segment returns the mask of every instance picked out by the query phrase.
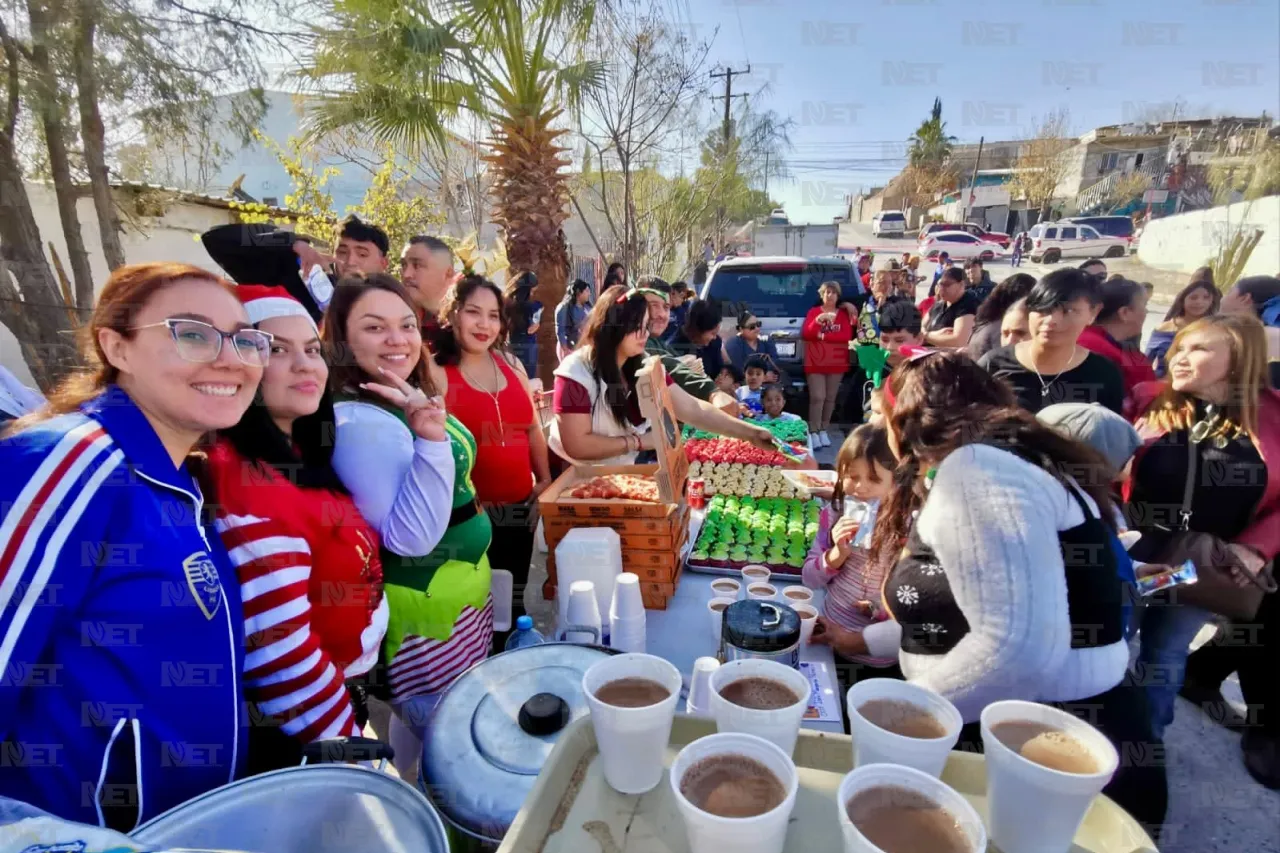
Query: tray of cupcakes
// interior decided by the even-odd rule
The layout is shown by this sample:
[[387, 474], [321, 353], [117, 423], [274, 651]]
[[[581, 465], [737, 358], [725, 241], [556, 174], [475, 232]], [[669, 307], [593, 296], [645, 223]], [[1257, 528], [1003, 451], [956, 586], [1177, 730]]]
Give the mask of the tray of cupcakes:
[[775, 575], [787, 579], [799, 578], [807, 554], [817, 534], [821, 501], [794, 498], [738, 496], [718, 494], [710, 499], [687, 565], [690, 570], [736, 576], [746, 565], [763, 565]]
[[801, 729], [806, 687], [793, 669], [768, 660], [738, 660], [716, 668], [690, 687], [689, 707], [705, 702], [697, 716], [676, 713], [682, 676], [667, 661], [642, 654], [626, 654], [595, 664], [584, 676], [581, 687], [590, 712], [563, 729], [497, 853], [881, 853], [1146, 853], [1157, 849], [1138, 823], [1100, 792], [1119, 766], [1115, 747], [1090, 724], [1050, 706], [1014, 701], [992, 703], [981, 716], [985, 755], [953, 750], [963, 726], [958, 711], [941, 696], [903, 681], [870, 678], [852, 687], [848, 697], [853, 738]]

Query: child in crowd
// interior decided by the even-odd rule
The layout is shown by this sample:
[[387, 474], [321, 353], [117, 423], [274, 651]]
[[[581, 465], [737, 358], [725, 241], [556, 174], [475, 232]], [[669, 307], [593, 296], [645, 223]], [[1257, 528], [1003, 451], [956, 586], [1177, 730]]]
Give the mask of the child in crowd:
[[684, 327], [685, 321], [689, 308], [689, 290], [687, 284], [681, 280], [671, 285], [669, 300], [670, 317], [668, 327], [662, 338], [669, 343], [674, 339], [678, 331]]
[[799, 421], [803, 420], [800, 416], [793, 413], [784, 412], [786, 402], [784, 389], [778, 384], [769, 384], [764, 387], [761, 394], [761, 400], [763, 408], [763, 414], [758, 420], [763, 421]]
[[[844, 630], [861, 634], [868, 625], [883, 620], [885, 612], [880, 598], [885, 570], [870, 563], [865, 545], [869, 541], [879, 503], [892, 490], [892, 472], [897, 463], [890, 449], [885, 428], [868, 424], [856, 428], [840, 447], [836, 462], [837, 479], [833, 498], [820, 517], [818, 534], [802, 569], [803, 583], [810, 588], [828, 588], [823, 601], [821, 629], [827, 621]], [[873, 669], [876, 676], [902, 678], [895, 655], [873, 656], [864, 644], [862, 653], [853, 657], [851, 662]], [[846, 516], [846, 505], [856, 506], [855, 501], [867, 505], [867, 514], [860, 520]], [[857, 680], [854, 673], [841, 673], [850, 675], [850, 683]], [[814, 642], [822, 642], [821, 634], [815, 634]]]
[[737, 400], [755, 417], [763, 413], [763, 407], [761, 399], [761, 392], [766, 379], [766, 375], [773, 365], [767, 355], [755, 354], [748, 357], [744, 364], [744, 373], [746, 384], [737, 390]]
[[716, 389], [736, 398], [738, 391], [744, 380], [742, 373], [732, 364], [726, 363], [715, 379]]
[[891, 369], [901, 361], [900, 348], [908, 346], [924, 346], [924, 339], [922, 331], [923, 318], [919, 309], [911, 301], [895, 300], [883, 306], [878, 315], [881, 347], [889, 353], [888, 365]]

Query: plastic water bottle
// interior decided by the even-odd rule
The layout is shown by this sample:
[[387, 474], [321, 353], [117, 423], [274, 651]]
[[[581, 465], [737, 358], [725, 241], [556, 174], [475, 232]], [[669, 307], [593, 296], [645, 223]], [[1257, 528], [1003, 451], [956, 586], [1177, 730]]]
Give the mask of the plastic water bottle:
[[508, 638], [504, 647], [505, 651], [546, 643], [546, 639], [533, 627], [533, 621], [530, 616], [522, 615], [516, 619], [516, 629]]

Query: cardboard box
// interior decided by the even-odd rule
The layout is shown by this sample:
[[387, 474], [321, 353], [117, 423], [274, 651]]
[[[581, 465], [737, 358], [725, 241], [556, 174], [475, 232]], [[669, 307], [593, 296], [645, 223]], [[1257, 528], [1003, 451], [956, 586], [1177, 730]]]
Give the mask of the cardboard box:
[[603, 500], [569, 498], [566, 493], [580, 483], [588, 481], [597, 476], [613, 474], [631, 474], [657, 478], [659, 465], [597, 466], [572, 466], [552, 483], [539, 499], [539, 506], [544, 519], [578, 518], [635, 519], [666, 519], [677, 511], [677, 501], [657, 503], [617, 499]]
[[664, 368], [657, 356], [647, 360], [636, 376], [636, 388], [641, 413], [647, 420], [655, 436], [655, 449], [658, 460], [657, 478], [660, 497], [665, 501], [680, 502], [683, 498], [685, 484], [688, 476], [689, 462], [684, 451], [684, 442], [679, 422], [675, 415]]

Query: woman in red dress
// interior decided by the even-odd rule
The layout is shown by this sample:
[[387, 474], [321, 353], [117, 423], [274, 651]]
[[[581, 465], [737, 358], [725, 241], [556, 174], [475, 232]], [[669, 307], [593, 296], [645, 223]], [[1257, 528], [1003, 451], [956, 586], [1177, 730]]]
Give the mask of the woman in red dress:
[[[523, 592], [527, 584], [537, 520], [536, 507], [538, 497], [551, 483], [546, 439], [537, 418], [528, 377], [522, 363], [507, 350], [508, 327], [503, 294], [496, 284], [477, 275], [460, 280], [442, 314], [442, 334], [436, 339], [435, 360], [447, 373], [446, 409], [469, 429], [478, 444], [472, 479], [478, 499], [489, 515], [494, 529], [488, 552], [491, 568], [509, 571], [513, 577], [512, 621], [524, 613]], [[502, 651], [506, 633], [494, 632], [494, 652]]]

